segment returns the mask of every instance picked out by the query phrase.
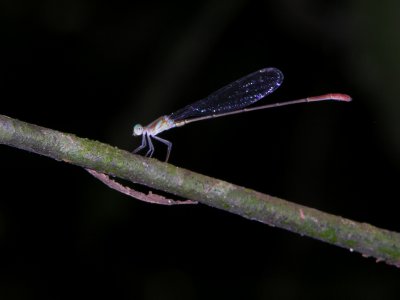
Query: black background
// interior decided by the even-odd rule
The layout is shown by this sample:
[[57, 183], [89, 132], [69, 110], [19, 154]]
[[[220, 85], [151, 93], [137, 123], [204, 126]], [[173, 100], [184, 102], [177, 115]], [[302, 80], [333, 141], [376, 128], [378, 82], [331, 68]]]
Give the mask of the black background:
[[[138, 122], [146, 124], [164, 114], [168, 114], [255, 70], [270, 66], [279, 68], [285, 75], [284, 84], [262, 104], [333, 92], [349, 93], [355, 101], [349, 103], [325, 102], [274, 109], [201, 122], [162, 133], [174, 145], [170, 161], [175, 165], [351, 219], [399, 232], [397, 187], [399, 178], [400, 124], [399, 112], [400, 44], [399, 32], [400, 1], [245, 1], [141, 1], [105, 3], [87, 0], [43, 1], [4, 1], [0, 1], [0, 87], [1, 113], [25, 121], [132, 150], [140, 144], [140, 138], [132, 138], [132, 126]], [[0, 299], [69, 299], [79, 297], [129, 299], [399, 299], [399, 270], [355, 253], [205, 206], [161, 207], [140, 202], [108, 189], [80, 168], [1, 145], [0, 258]], [[165, 146], [157, 144], [155, 158], [165, 158]]]

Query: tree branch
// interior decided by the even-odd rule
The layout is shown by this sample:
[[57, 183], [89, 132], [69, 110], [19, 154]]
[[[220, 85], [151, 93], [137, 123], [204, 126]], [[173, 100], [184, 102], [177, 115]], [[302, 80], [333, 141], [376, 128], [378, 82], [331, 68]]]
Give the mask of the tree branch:
[[0, 115], [0, 143], [29, 151], [117, 177], [180, 196], [214, 207], [237, 214], [249, 219], [285, 229], [345, 248], [356, 251], [367, 257], [371, 256], [386, 263], [400, 267], [400, 234], [375, 227], [365, 223], [360, 223], [326, 213], [254, 191], [152, 159], [144, 158], [102, 143], [26, 123]]

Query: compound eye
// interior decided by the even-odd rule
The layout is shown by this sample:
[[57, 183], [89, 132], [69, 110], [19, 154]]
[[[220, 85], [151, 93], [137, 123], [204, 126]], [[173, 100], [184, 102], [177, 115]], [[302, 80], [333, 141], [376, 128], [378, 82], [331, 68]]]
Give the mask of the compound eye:
[[143, 134], [143, 126], [139, 124], [136, 124], [133, 129], [133, 135], [135, 136], [139, 136]]

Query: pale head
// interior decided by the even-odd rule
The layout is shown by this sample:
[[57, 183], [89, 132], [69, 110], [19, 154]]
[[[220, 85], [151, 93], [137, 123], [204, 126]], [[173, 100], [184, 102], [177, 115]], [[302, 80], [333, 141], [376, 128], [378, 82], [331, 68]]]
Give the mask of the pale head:
[[133, 136], [139, 136], [143, 134], [144, 129], [142, 125], [138, 124], [136, 124], [133, 128]]

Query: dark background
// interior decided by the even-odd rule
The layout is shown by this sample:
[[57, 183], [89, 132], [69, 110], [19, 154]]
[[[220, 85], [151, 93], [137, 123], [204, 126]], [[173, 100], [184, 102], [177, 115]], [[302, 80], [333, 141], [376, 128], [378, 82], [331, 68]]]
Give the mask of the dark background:
[[[284, 84], [262, 104], [332, 92], [348, 93], [355, 99], [350, 103], [325, 102], [274, 109], [201, 122], [162, 133], [174, 145], [170, 161], [175, 165], [351, 219], [395, 231], [400, 230], [397, 190], [399, 176], [400, 84], [400, 1], [306, 1], [294, 0], [272, 1], [140, 1], [104, 3], [86, 0], [51, 1], [1, 0], [0, 5], [0, 87], [1, 113], [25, 121], [132, 150], [140, 144], [140, 138], [132, 138], [132, 126], [138, 122], [146, 124], [207, 95], [228, 83], [255, 70], [270, 66], [278, 67], [285, 75]], [[161, 207], [140, 202], [108, 189], [80, 168], [1, 145], [0, 258], [0, 299], [69, 299], [81, 296], [88, 298], [145, 299], [399, 299], [399, 269], [349, 251], [205, 206]], [[165, 147], [157, 143], [155, 157], [164, 159]]]

